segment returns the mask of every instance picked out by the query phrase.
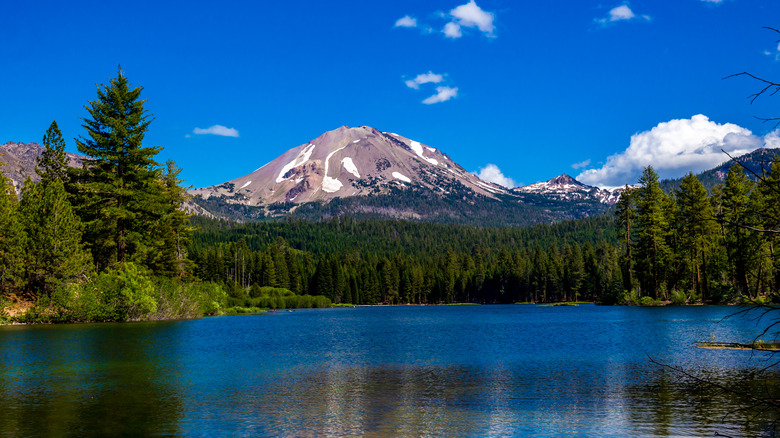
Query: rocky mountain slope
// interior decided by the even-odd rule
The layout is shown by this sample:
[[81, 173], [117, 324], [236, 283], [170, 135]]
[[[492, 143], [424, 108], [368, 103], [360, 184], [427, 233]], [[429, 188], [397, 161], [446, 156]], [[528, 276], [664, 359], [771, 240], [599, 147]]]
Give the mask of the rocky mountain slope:
[[541, 195], [551, 199], [555, 199], [563, 201], [590, 200], [597, 200], [602, 203], [609, 205], [615, 204], [619, 198], [624, 188], [619, 188], [608, 190], [586, 185], [576, 180], [568, 175], [564, 174], [547, 181], [513, 189], [514, 193], [532, 193]]
[[196, 203], [214, 214], [241, 220], [291, 216], [313, 219], [332, 216], [382, 217], [479, 224], [502, 224], [521, 225], [584, 217], [604, 211], [616, 201], [618, 194], [581, 184], [565, 174], [547, 182], [512, 190], [482, 180], [453, 161], [441, 151], [398, 134], [385, 132], [366, 126], [351, 128], [344, 126], [287, 151], [276, 159], [247, 175], [213, 186], [192, 190]]
[[274, 160], [251, 173], [219, 185], [196, 189], [191, 192], [205, 199], [215, 196], [223, 198], [226, 202], [251, 206], [262, 206], [277, 203], [303, 204], [308, 202], [327, 201], [337, 198], [382, 194], [388, 193], [390, 188], [420, 187], [444, 193], [451, 192], [453, 185], [462, 185], [477, 194], [492, 198], [508, 192], [505, 188], [482, 180], [464, 169], [440, 151], [397, 134], [382, 132], [370, 127], [351, 128], [343, 126], [335, 130], [327, 132], [311, 141], [289, 150]]
[[[25, 143], [10, 142], [0, 145], [0, 162], [5, 163], [0, 167], [0, 171], [4, 171], [6, 176], [10, 178], [18, 192], [26, 179], [28, 177], [37, 182], [40, 178], [35, 170], [38, 157], [42, 154], [44, 148], [37, 143]], [[79, 155], [71, 153], [67, 153], [70, 167], [81, 166], [83, 157]]]

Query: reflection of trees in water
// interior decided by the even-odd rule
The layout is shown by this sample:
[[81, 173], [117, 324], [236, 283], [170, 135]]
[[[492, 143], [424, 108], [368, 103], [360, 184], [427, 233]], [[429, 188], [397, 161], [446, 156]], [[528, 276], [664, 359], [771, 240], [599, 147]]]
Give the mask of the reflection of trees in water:
[[128, 330], [128, 324], [120, 326], [98, 325], [43, 327], [27, 327], [0, 332], [0, 436], [102, 436], [133, 435], [140, 436], [177, 434], [182, 407], [179, 392], [174, 386], [173, 363], [162, 355], [177, 349], [167, 338], [164, 351], [153, 339], [159, 339], [159, 326], [139, 324]]
[[[607, 365], [609, 372], [600, 374], [573, 362], [571, 369], [541, 369], [537, 366], [492, 367], [444, 366], [333, 368], [310, 374], [292, 374], [281, 376], [271, 386], [245, 386], [232, 393], [216, 411], [224, 412], [227, 405], [231, 407], [230, 418], [222, 419], [223, 425], [210, 424], [218, 430], [249, 430], [260, 435], [338, 436], [549, 436], [564, 435], [615, 436], [622, 434], [638, 436], [713, 436], [717, 432], [742, 436], [755, 434], [756, 425], [744, 425], [747, 414], [727, 415], [745, 407], [742, 401], [725, 394], [716, 394], [680, 381], [671, 373], [647, 364], [628, 365], [617, 362]], [[734, 375], [721, 376], [725, 384], [736, 384]], [[243, 425], [228, 424], [230, 420], [240, 420]]]
[[[649, 383], [639, 390], [638, 404], [643, 393], [654, 391], [656, 397], [649, 399], [652, 403], [642, 411], [634, 413], [633, 417], [638, 421], [647, 420], [646, 415], [659, 427], [667, 426], [670, 418], [690, 418], [691, 432], [700, 436], [757, 436], [761, 435], [778, 436], [777, 422], [780, 418], [780, 410], [776, 404], [780, 397], [780, 374], [775, 370], [763, 368], [744, 370], [729, 370], [700, 368], [692, 369], [663, 365], [655, 370]], [[671, 429], [656, 430], [655, 436], [664, 436], [672, 434]]]

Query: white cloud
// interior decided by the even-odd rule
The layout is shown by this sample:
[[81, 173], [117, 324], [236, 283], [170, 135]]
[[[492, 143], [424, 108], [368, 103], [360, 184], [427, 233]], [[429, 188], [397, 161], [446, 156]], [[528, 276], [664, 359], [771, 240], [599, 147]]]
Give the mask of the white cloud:
[[408, 15], [405, 15], [405, 16], [401, 18], [396, 21], [394, 27], [403, 27], [412, 28], [417, 27], [417, 19]]
[[517, 183], [511, 178], [504, 175], [497, 165], [493, 164], [487, 164], [484, 168], [480, 168], [478, 172], [475, 173], [479, 178], [485, 181], [495, 183], [507, 188], [512, 188], [517, 187]]
[[405, 83], [409, 88], [418, 89], [421, 84], [432, 83], [439, 83], [443, 81], [443, 75], [439, 74], [436, 74], [431, 71], [427, 73], [419, 74], [415, 79], [405, 81]]
[[575, 178], [581, 182], [602, 187], [612, 187], [635, 183], [644, 168], [651, 164], [661, 178], [674, 178], [679, 177], [690, 171], [697, 173], [714, 167], [728, 160], [724, 151], [736, 157], [762, 147], [765, 143], [780, 144], [780, 137], [777, 130], [762, 139], [754, 135], [748, 130], [737, 125], [728, 123], [720, 124], [710, 121], [707, 116], [699, 114], [689, 119], [677, 119], [659, 124], [650, 130], [635, 134], [631, 137], [630, 144], [625, 151], [608, 157], [606, 162], [601, 168], [585, 170]]
[[462, 33], [461, 29], [459, 25], [453, 22], [449, 22], [445, 24], [445, 25], [442, 31], [446, 37], [456, 39], [461, 37]]
[[722, 1], [724, 0], [700, 0], [707, 3], [719, 4], [724, 2]]
[[586, 167], [590, 165], [591, 161], [591, 159], [586, 159], [586, 160], [572, 164], [571, 167], [574, 169], [578, 169]]
[[462, 28], [478, 28], [485, 36], [493, 37], [495, 28], [494, 21], [495, 17], [493, 13], [484, 11], [476, 4], [475, 0], [470, 0], [469, 3], [458, 6], [450, 11], [451, 22], [446, 23], [442, 31], [448, 38], [460, 38], [462, 35]]
[[457, 86], [455, 88], [444, 86], [440, 86], [436, 88], [437, 94], [430, 96], [421, 102], [427, 105], [437, 103], [444, 102], [453, 98], [457, 96], [458, 90]]
[[214, 125], [210, 127], [205, 129], [197, 128], [197, 127], [193, 130], [193, 134], [200, 135], [214, 135], [230, 137], [239, 137], [239, 133], [238, 130], [220, 125]]
[[[624, 4], [611, 9], [606, 17], [594, 20], [603, 26], [622, 21], [629, 21], [637, 18], [636, 14], [631, 9], [627, 3]], [[642, 15], [641, 18], [647, 21], [651, 21], [651, 17], [647, 15]]]

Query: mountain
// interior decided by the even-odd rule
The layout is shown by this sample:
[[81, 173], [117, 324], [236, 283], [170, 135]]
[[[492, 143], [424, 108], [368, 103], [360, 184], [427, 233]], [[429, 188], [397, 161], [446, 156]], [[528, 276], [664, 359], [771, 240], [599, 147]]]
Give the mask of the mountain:
[[514, 193], [529, 193], [538, 194], [547, 198], [565, 201], [595, 200], [608, 205], [614, 205], [617, 201], [624, 188], [617, 188], [612, 190], [608, 190], [586, 185], [576, 180], [568, 175], [564, 174], [547, 181], [513, 189]]
[[[28, 176], [35, 182], [41, 180], [36, 171], [37, 159], [42, 153], [45, 148], [36, 143], [25, 143], [10, 142], [0, 145], [0, 162], [6, 163], [0, 167], [0, 171], [4, 171], [6, 176], [10, 178], [18, 193]], [[86, 157], [71, 153], [66, 153], [69, 160], [69, 165], [73, 167], [81, 166], [82, 160]]]
[[[732, 166], [739, 162], [745, 169], [744, 171], [748, 178], [754, 181], [758, 180], [757, 175], [762, 175], [769, 172], [772, 162], [776, 156], [780, 156], [780, 148], [761, 148], [736, 158], [733, 160], [729, 159], [722, 164], [712, 169], [703, 172], [696, 175], [709, 192], [716, 186], [725, 182], [726, 175]], [[667, 193], [679, 188], [682, 178], [664, 180], [660, 182], [661, 188]]]
[[563, 177], [573, 181], [580, 189], [561, 196], [548, 190], [519, 189], [511, 190], [483, 180], [466, 170], [441, 151], [398, 134], [380, 131], [368, 126], [353, 128], [342, 126], [294, 148], [249, 174], [218, 185], [191, 190], [197, 204], [216, 215], [241, 220], [291, 216], [312, 219], [345, 215], [374, 218], [399, 218], [450, 223], [465, 223], [479, 225], [524, 225], [554, 222], [588, 216], [605, 211], [615, 201], [614, 194], [576, 182], [568, 176], [560, 176], [558, 182], [550, 183], [548, 187], [565, 186]]
[[454, 162], [441, 151], [394, 133], [381, 132], [371, 127], [350, 128], [343, 126], [335, 130], [327, 132], [311, 141], [289, 150], [274, 160], [249, 174], [215, 186], [196, 189], [191, 192], [205, 199], [215, 196], [223, 196], [228, 202], [254, 206], [287, 203], [301, 204], [347, 197], [386, 194], [393, 188], [420, 187], [444, 193], [450, 192], [454, 186], [459, 184], [475, 193], [491, 198], [509, 192], [503, 187], [483, 181]]

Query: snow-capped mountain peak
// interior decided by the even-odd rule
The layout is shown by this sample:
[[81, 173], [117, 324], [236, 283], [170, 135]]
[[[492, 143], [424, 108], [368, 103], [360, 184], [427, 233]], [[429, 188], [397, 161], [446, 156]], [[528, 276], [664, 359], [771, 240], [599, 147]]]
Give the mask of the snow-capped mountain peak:
[[612, 190], [608, 190], [586, 185], [566, 174], [562, 174], [547, 181], [531, 184], [526, 186], [513, 189], [514, 192], [521, 193], [531, 193], [543, 195], [546, 197], [561, 200], [579, 200], [594, 199], [605, 204], [613, 205], [619, 198], [622, 188]]

